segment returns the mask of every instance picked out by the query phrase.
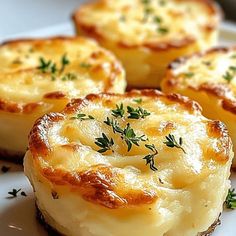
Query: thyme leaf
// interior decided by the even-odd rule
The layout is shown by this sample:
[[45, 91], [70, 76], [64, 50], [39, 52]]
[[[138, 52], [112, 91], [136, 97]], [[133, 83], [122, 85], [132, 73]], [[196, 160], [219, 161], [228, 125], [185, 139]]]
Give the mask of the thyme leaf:
[[114, 142], [112, 138], [110, 139], [103, 133], [102, 132], [102, 137], [96, 138], [95, 140], [97, 141], [94, 143], [102, 149], [97, 150], [99, 151], [97, 152], [103, 153], [109, 150], [112, 150], [112, 146], [114, 145]]
[[229, 189], [228, 194], [226, 198], [225, 204], [228, 209], [236, 209], [236, 196], [235, 189]]
[[166, 135], [166, 140], [168, 140], [163, 143], [167, 145], [166, 146], [170, 147], [171, 148], [177, 148], [181, 149], [184, 153], [186, 153], [183, 147], [182, 148], [183, 141], [182, 137], [179, 138], [179, 142], [177, 142], [175, 136], [171, 134], [170, 133], [167, 137]]
[[112, 110], [112, 115], [117, 118], [117, 117], [121, 117], [122, 118], [123, 117], [125, 112], [124, 107], [122, 102], [120, 105], [120, 106], [116, 104], [116, 109]]
[[159, 170], [155, 167], [155, 163], [154, 159], [155, 157], [158, 153], [158, 152], [154, 144], [145, 144], [145, 147], [152, 151], [154, 153], [146, 155], [143, 159], [146, 160], [146, 165], [149, 165], [151, 170], [155, 171]]

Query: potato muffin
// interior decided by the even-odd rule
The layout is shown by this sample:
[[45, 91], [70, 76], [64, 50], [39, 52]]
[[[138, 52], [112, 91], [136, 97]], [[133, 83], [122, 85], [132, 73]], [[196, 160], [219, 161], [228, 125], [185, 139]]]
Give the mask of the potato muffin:
[[[192, 99], [200, 103], [203, 108], [203, 114], [211, 119], [218, 119], [222, 121], [226, 124], [232, 139], [234, 146], [234, 152], [236, 152], [236, 77], [236, 47], [231, 48], [216, 48], [201, 54], [196, 54], [189, 57], [178, 59], [172, 63], [169, 67], [161, 87], [162, 87], [163, 91], [168, 93], [175, 92], [188, 96]], [[232, 166], [236, 167], [236, 161], [234, 161]]]
[[141, 236], [192, 236], [207, 235], [214, 228], [230, 186], [229, 175], [233, 155], [231, 142], [224, 124], [219, 121], [209, 120], [202, 116], [200, 106], [187, 98], [174, 94], [166, 95], [155, 90], [131, 91], [123, 95], [105, 94], [92, 94], [83, 99], [78, 99], [69, 104], [62, 113], [50, 113], [37, 120], [29, 136], [29, 149], [26, 154], [24, 161], [25, 172], [33, 186], [36, 198], [36, 204], [45, 222], [61, 234], [69, 236], [128, 236], [132, 235]]
[[0, 156], [6, 159], [22, 160], [27, 147], [27, 136], [35, 120], [47, 112], [57, 111], [61, 111], [71, 99], [84, 96], [89, 93], [110, 92], [114, 92], [123, 93], [126, 85], [124, 70], [115, 57], [109, 52], [98, 46], [96, 42], [80, 37], [60, 37], [56, 38], [28, 40], [19, 40], [3, 43], [0, 47], [0, 152]]
[[74, 14], [73, 18], [78, 35], [85, 35], [96, 39], [102, 45], [106, 48], [114, 52], [122, 62], [126, 70], [128, 83], [129, 87], [150, 88], [155, 88], [159, 86], [165, 70], [168, 64], [175, 58], [195, 52], [207, 49], [216, 44], [218, 37], [218, 28], [221, 17], [221, 12], [216, 4], [210, 0], [134, 0], [130, 1], [124, 0], [98, 0], [81, 6]]

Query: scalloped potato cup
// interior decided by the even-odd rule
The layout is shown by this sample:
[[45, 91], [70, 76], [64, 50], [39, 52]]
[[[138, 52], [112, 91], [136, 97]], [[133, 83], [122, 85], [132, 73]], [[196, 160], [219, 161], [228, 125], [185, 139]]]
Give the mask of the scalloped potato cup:
[[[196, 101], [203, 107], [203, 114], [211, 119], [217, 119], [222, 121], [227, 125], [229, 132], [234, 144], [234, 151], [236, 154], [236, 85], [234, 65], [236, 60], [236, 47], [232, 48], [215, 48], [201, 54], [195, 54], [189, 57], [178, 59], [170, 64], [165, 77], [162, 83], [161, 87], [164, 92], [169, 93], [175, 92], [187, 96]], [[233, 165], [234, 169], [236, 166], [236, 162], [234, 158]]]
[[180, 1], [174, 0], [168, 1], [163, 5], [161, 1], [151, 1], [143, 2], [139, 0], [130, 1], [122, 0], [115, 1], [107, 0], [102, 0], [82, 5], [74, 14], [73, 18], [78, 35], [85, 35], [96, 39], [101, 45], [115, 53], [124, 65], [127, 75], [128, 86], [142, 88], [158, 88], [167, 66], [172, 60], [184, 55], [188, 55], [199, 51], [204, 50], [216, 45], [218, 38], [218, 28], [221, 17], [220, 11], [213, 1], [193, 1], [186, 0]]
[[231, 141], [223, 123], [206, 119], [201, 114], [201, 107], [196, 103], [185, 97], [175, 94], [165, 95], [158, 91], [150, 90], [132, 91], [123, 95], [105, 94], [90, 94], [84, 99], [79, 99], [71, 103], [60, 113], [50, 113], [37, 120], [29, 137], [29, 149], [26, 154], [24, 161], [25, 172], [33, 186], [36, 198], [36, 203], [45, 222], [61, 234], [73, 236], [127, 236], [132, 235], [141, 236], [145, 235], [152, 236], [206, 236], [213, 231], [222, 208], [230, 186], [229, 177], [233, 154]]
[[0, 69], [0, 154], [4, 159], [9, 160], [22, 161], [22, 159], [27, 147], [27, 136], [35, 120], [39, 117], [46, 113], [54, 111], [61, 111], [71, 99], [84, 96], [88, 93], [111, 92], [123, 93], [126, 85], [124, 70], [115, 57], [109, 52], [105, 50], [92, 40], [81, 37], [55, 37], [57, 38], [26, 40], [19, 40], [7, 42], [0, 46], [0, 59], [2, 66]]

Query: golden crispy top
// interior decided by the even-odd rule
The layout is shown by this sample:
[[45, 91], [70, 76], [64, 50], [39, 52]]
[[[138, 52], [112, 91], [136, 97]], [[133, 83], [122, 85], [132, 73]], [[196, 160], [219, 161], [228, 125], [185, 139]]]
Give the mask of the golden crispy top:
[[196, 91], [203, 91], [208, 93], [219, 99], [224, 109], [232, 113], [236, 114], [236, 48], [216, 48], [201, 54], [196, 54], [190, 57], [178, 59], [171, 64], [167, 72], [166, 77], [163, 84], [167, 89], [175, 87], [179, 91], [187, 89], [192, 89]]
[[44, 109], [51, 107], [52, 100], [63, 99], [68, 101], [72, 98], [84, 96], [88, 93], [109, 92], [123, 92], [125, 87], [124, 72], [121, 66], [111, 53], [99, 47], [94, 41], [79, 37], [76, 38], [62, 37], [38, 40], [19, 40], [5, 43], [0, 46], [0, 110], [4, 110], [10, 112], [29, 112], [39, 106], [44, 107]]
[[123, 95], [104, 94], [96, 95], [89, 95], [84, 99], [78, 99], [68, 105], [64, 112], [45, 115], [36, 122], [29, 137], [29, 149], [34, 161], [34, 168], [42, 182], [50, 182], [56, 185], [68, 186], [88, 201], [110, 208], [120, 208], [154, 203], [158, 198], [159, 188], [182, 189], [201, 180], [218, 169], [224, 167], [229, 164], [229, 154], [231, 150], [231, 142], [225, 127], [220, 121], [211, 121], [203, 117], [199, 105], [185, 97], [173, 94], [166, 95], [154, 90], [144, 90], [142, 91], [132, 91]]
[[202, 37], [209, 32], [217, 28], [221, 17], [220, 11], [213, 1], [209, 0], [170, 0], [166, 1], [158, 0], [134, 0], [130, 1], [124, 0], [99, 0], [92, 3], [82, 5], [75, 13], [73, 17], [76, 25], [83, 31], [97, 38], [104, 38], [114, 42], [118, 42], [122, 46], [132, 47], [140, 45], [154, 49], [163, 50], [169, 47], [180, 47], [190, 43]]

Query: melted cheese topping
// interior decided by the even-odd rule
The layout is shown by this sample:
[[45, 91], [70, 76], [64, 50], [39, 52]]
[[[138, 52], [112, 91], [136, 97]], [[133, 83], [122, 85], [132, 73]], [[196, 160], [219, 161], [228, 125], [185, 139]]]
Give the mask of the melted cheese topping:
[[[45, 130], [46, 134], [44, 141], [48, 151], [41, 144], [39, 150], [37, 146], [40, 142], [37, 138], [37, 127], [41, 130], [40, 120], [32, 131], [30, 141], [30, 149], [25, 156], [25, 171], [34, 187], [39, 207], [43, 212], [47, 222], [66, 235], [99, 236], [118, 235], [127, 236], [132, 234], [139, 236], [147, 234], [151, 236], [193, 236], [208, 229], [218, 216], [222, 209], [222, 205], [226, 196], [229, 185], [228, 178], [232, 155], [231, 146], [227, 133], [220, 123], [208, 120], [202, 116], [199, 110], [190, 107], [185, 102], [181, 104], [165, 97], [149, 97], [138, 94], [131, 96], [97, 96], [71, 106], [63, 113]], [[129, 123], [137, 136], [145, 135], [148, 139], [132, 146], [129, 152], [126, 143], [119, 133], [114, 133], [112, 128], [104, 123], [108, 117], [113, 118], [123, 130]], [[100, 148], [95, 143], [97, 138], [102, 137], [103, 133], [115, 142], [111, 149], [103, 153], [97, 152]], [[154, 158], [157, 171], [152, 171], [143, 158], [152, 153], [144, 144], [154, 144], [159, 153]], [[145, 118], [135, 119], [128, 118], [127, 105], [136, 108], [141, 107], [151, 114]], [[168, 134], [173, 134], [178, 141], [181, 136], [183, 141], [182, 148], [169, 147], [164, 143]], [[116, 108], [116, 104], [123, 103], [125, 113], [123, 118], [115, 118], [112, 114], [112, 110]], [[83, 120], [73, 119], [78, 114], [92, 115], [94, 119]], [[52, 190], [58, 194], [59, 198], [53, 201], [51, 195]], [[134, 99], [142, 99], [141, 104], [137, 104]], [[33, 144], [37, 139], [37, 145]]]
[[[61, 91], [66, 96], [70, 98], [81, 97], [91, 92], [96, 93], [104, 91], [123, 92], [125, 87], [124, 72], [120, 65], [112, 55], [98, 46], [95, 42], [82, 38], [54, 38], [56, 39], [25, 41], [18, 41], [5, 44], [0, 47], [0, 98], [4, 100], [21, 104], [41, 101], [45, 94]], [[56, 64], [57, 68], [61, 68], [61, 62], [63, 55], [69, 60], [69, 64], [65, 66], [64, 71], [53, 78], [53, 73], [44, 73], [40, 70], [36, 68], [40, 66], [40, 58], [43, 58], [46, 62], [50, 61]], [[72, 77], [68, 78], [69, 73]]]
[[216, 50], [209, 53], [207, 53], [202, 56], [193, 56], [187, 60], [180, 66], [173, 70], [173, 74], [179, 82], [180, 87], [181, 89], [186, 88], [190, 86], [197, 89], [201, 85], [206, 83], [211, 84], [219, 84], [227, 88], [229, 92], [225, 94], [227, 98], [236, 101], [236, 52], [233, 50], [225, 51], [220, 50]]
[[[203, 108], [203, 113], [206, 117], [223, 121], [226, 124], [234, 144], [234, 152], [236, 152], [236, 128], [235, 124], [236, 120], [236, 49], [218, 48], [220, 49], [214, 49], [200, 55], [194, 55], [181, 61], [173, 62], [164, 79], [161, 86], [163, 91], [167, 93], [174, 92], [187, 96], [200, 103]], [[236, 161], [234, 158], [233, 166], [236, 167]]]
[[[102, 0], [94, 3], [85, 5], [81, 7], [78, 12], [78, 20], [82, 25], [93, 26], [95, 27], [97, 33], [110, 40], [124, 42], [130, 45], [157, 42], [161, 43], [166, 42], [173, 41], [177, 42], [185, 38], [192, 39], [202, 38], [207, 28], [215, 27], [219, 22], [220, 16], [212, 3], [207, 3], [203, 1], [182, 1], [174, 0], [162, 1], [152, 0], [148, 1], [136, 0], [131, 1], [123, 0], [118, 0], [114, 1], [108, 0]], [[212, 4], [209, 8], [208, 4]]]

